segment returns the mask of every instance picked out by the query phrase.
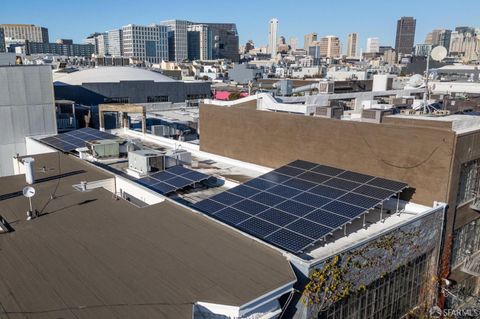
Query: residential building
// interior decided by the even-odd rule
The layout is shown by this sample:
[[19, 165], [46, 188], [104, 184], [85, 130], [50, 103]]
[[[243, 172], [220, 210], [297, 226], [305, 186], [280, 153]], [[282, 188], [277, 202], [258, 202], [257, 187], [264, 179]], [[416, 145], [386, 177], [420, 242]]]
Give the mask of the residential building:
[[74, 44], [70, 41], [67, 43], [43, 43], [31, 42], [27, 41], [25, 45], [25, 52], [27, 55], [38, 54], [51, 54], [64, 56], [91, 57], [95, 52], [95, 46], [91, 44]]
[[188, 60], [192, 61], [195, 60], [211, 60], [213, 53], [213, 40], [212, 33], [207, 25], [199, 24], [188, 25], [187, 31], [188, 49]]
[[277, 52], [278, 38], [278, 19], [274, 18], [269, 21], [269, 23], [268, 42], [267, 53], [271, 54], [272, 58], [276, 56]]
[[4, 37], [13, 40], [20, 40], [36, 42], [44, 43], [48, 43], [49, 41], [48, 29], [44, 27], [32, 25], [33, 24], [0, 24], [0, 26], [4, 31]]
[[416, 20], [412, 17], [403, 17], [397, 21], [397, 29], [396, 34], [395, 49], [398, 54], [411, 54], [414, 46], [415, 33], [416, 27]]
[[4, 32], [2, 27], [0, 27], [0, 53], [6, 52], [6, 48], [5, 41]]
[[338, 37], [331, 35], [320, 38], [320, 39], [317, 43], [313, 43], [320, 47], [319, 48], [320, 53], [320, 57], [325, 57], [330, 58], [342, 56], [341, 55], [340, 41]]
[[316, 42], [318, 37], [317, 33], [311, 33], [304, 36], [304, 49], [308, 52], [309, 49], [312, 45], [313, 47], [313, 42]]
[[27, 155], [27, 146], [26, 137], [50, 135], [57, 133], [54, 99], [52, 83], [52, 74], [50, 66], [18, 66], [0, 65], [0, 109], [0, 126], [3, 130], [0, 142], [0, 176], [14, 175], [14, 169], [12, 160], [15, 155]]
[[122, 27], [123, 45], [124, 56], [140, 60], [151, 63], [159, 63], [168, 60], [169, 55], [167, 31], [167, 27], [163, 25], [156, 25], [144, 26], [129, 24], [129, 25]]
[[375, 37], [371, 37], [373, 38], [367, 38], [366, 51], [368, 53], [379, 53], [380, 51], [380, 43], [379, 38]]
[[108, 36], [108, 51], [110, 55], [115, 56], [123, 56], [124, 51], [123, 48], [123, 33], [122, 29], [115, 29], [117, 30], [112, 30], [107, 32]]
[[169, 20], [163, 21], [160, 24], [167, 27], [168, 37], [168, 46], [169, 54], [168, 56], [170, 61], [181, 62], [188, 59], [188, 48], [187, 29], [190, 22], [181, 20]]
[[348, 34], [347, 53], [347, 57], [355, 57], [357, 56], [358, 38], [358, 34], [356, 33], [351, 33], [349, 34]]
[[397, 55], [394, 49], [388, 49], [383, 52], [383, 58], [386, 63], [390, 65], [394, 65], [398, 63], [397, 56]]

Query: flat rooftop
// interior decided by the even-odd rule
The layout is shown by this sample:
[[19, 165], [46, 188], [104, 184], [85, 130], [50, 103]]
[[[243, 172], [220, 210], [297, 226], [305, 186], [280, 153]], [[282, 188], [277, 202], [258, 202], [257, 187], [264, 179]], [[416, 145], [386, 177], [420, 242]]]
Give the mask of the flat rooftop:
[[37, 181], [33, 205], [43, 216], [29, 221], [25, 220], [29, 202], [19, 193], [25, 185], [25, 177], [21, 175], [0, 178], [0, 213], [14, 228], [14, 232], [0, 234], [0, 248], [2, 255], [0, 266], [0, 310], [10, 318], [72, 318], [180, 318], [192, 317], [194, 302], [205, 302], [235, 306], [240, 306], [296, 280], [290, 265], [280, 253], [258, 242], [201, 215], [168, 201], [142, 208], [138, 208], [121, 199], [115, 199], [110, 192], [102, 188], [84, 192], [77, 191], [71, 186], [82, 181], [93, 181], [112, 178], [113, 176], [75, 157], [56, 153], [34, 155]]

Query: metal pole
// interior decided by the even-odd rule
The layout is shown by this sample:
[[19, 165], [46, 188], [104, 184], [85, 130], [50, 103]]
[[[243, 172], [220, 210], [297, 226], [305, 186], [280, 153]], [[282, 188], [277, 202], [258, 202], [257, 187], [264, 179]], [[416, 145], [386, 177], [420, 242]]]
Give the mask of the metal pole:
[[32, 204], [31, 197], [29, 197], [29, 200], [30, 212], [33, 212]]
[[397, 203], [396, 210], [398, 214], [398, 216], [400, 216], [399, 207], [399, 203], [400, 195], [401, 194], [397, 193]]
[[380, 212], [380, 219], [383, 223], [383, 203], [382, 201]]
[[429, 91], [428, 87], [429, 71], [430, 58], [431, 50], [431, 46], [428, 50], [427, 55], [426, 65], [425, 78], [425, 85], [424, 100], [423, 98], [424, 105], [423, 110], [425, 114], [427, 111], [428, 95]]

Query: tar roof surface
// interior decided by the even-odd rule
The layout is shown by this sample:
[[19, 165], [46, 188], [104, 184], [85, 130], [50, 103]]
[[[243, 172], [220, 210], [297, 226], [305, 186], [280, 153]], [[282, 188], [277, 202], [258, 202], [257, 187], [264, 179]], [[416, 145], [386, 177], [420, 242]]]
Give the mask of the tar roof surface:
[[[43, 210], [44, 215], [29, 222], [25, 221], [28, 201], [18, 193], [26, 183], [23, 175], [0, 178], [0, 214], [10, 222], [15, 231], [7, 234], [0, 234], [0, 314], [6, 314], [8, 318], [181, 318], [192, 317], [193, 303], [200, 301], [239, 306], [295, 280], [289, 264], [280, 254], [257, 242], [170, 202], [165, 202], [144, 208], [137, 208], [125, 201], [113, 199], [111, 193], [103, 189], [80, 193], [71, 187], [83, 180], [92, 181], [112, 177], [98, 169], [66, 155], [52, 154], [36, 156], [36, 172], [44, 165], [47, 173], [37, 173], [37, 180], [58, 175], [58, 163], [61, 162], [61, 173], [69, 176], [40, 182], [34, 185], [37, 191], [33, 207]], [[56, 190], [56, 199], [49, 200], [50, 194]]]

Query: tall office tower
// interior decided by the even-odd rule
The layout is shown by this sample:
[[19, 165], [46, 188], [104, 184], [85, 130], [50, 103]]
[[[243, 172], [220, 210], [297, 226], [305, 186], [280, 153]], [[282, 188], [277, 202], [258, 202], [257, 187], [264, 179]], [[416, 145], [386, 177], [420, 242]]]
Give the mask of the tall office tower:
[[341, 56], [341, 46], [339, 38], [335, 36], [331, 35], [320, 38], [319, 44], [320, 48], [320, 56], [323, 57], [329, 57], [327, 58], [337, 57]]
[[379, 53], [380, 51], [380, 42], [378, 37], [374, 37], [370, 38], [367, 38], [366, 52], [369, 53]]
[[416, 20], [412, 17], [403, 17], [397, 21], [396, 40], [395, 45], [395, 49], [398, 54], [411, 54], [413, 49], [414, 44], [416, 24]]
[[130, 24], [122, 28], [123, 38], [123, 44], [124, 56], [142, 60], [152, 63], [160, 63], [162, 60], [167, 61], [169, 57], [167, 27], [163, 25], [158, 25], [142, 26]]
[[161, 26], [162, 25], [167, 27], [168, 35], [169, 61], [173, 61], [180, 62], [188, 59], [188, 49], [187, 28], [190, 22], [181, 20], [167, 20], [161, 22]]
[[208, 26], [211, 32], [213, 40], [213, 46], [212, 59], [225, 59], [230, 60], [233, 62], [238, 62], [240, 58], [239, 51], [239, 38], [237, 29], [236, 24], [232, 23], [192, 23], [195, 24], [202, 24]]
[[269, 21], [268, 46], [267, 50], [267, 52], [271, 54], [272, 58], [277, 55], [278, 35], [278, 19], [274, 18]]
[[109, 55], [109, 43], [108, 34], [109, 33], [105, 32], [97, 36], [97, 44], [98, 48], [97, 50], [99, 55], [106, 56], [104, 55]]
[[312, 46], [312, 43], [317, 41], [317, 33], [311, 33], [304, 36], [304, 48], [307, 52], [308, 51], [310, 46]]
[[31, 42], [48, 43], [49, 41], [48, 29], [44, 27], [37, 26], [29, 24], [0, 24], [0, 26], [4, 31], [4, 37], [13, 40], [26, 40]]
[[290, 39], [289, 37], [289, 42], [290, 48], [293, 52], [294, 51], [296, 50], [298, 45], [297, 38], [293, 37], [291, 37]]
[[0, 53], [6, 52], [6, 50], [4, 34], [3, 28], [0, 27]]
[[197, 60], [208, 60], [212, 59], [212, 50], [213, 44], [212, 33], [207, 25], [201, 24], [194, 24], [188, 26], [187, 30], [188, 54], [188, 58], [190, 61]]
[[357, 56], [357, 52], [358, 34], [356, 33], [352, 33], [348, 34], [347, 52], [347, 56], [350, 57], [355, 57]]
[[439, 46], [439, 45], [443, 46], [449, 50], [451, 38], [452, 31], [451, 30], [443, 29], [436, 29], [426, 35], [425, 44], [429, 44], [435, 46]]
[[116, 30], [112, 30], [107, 32], [108, 34], [108, 51], [110, 55], [115, 56], [123, 56], [123, 36], [122, 29], [118, 29]]
[[88, 37], [83, 40], [83, 43], [86, 44], [90, 44], [94, 46], [94, 52], [95, 54], [99, 54], [99, 45], [98, 41], [99, 39], [98, 37], [103, 33], [96, 32], [91, 34]]

